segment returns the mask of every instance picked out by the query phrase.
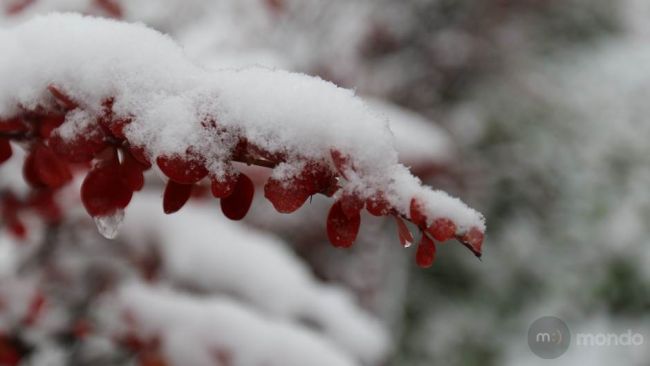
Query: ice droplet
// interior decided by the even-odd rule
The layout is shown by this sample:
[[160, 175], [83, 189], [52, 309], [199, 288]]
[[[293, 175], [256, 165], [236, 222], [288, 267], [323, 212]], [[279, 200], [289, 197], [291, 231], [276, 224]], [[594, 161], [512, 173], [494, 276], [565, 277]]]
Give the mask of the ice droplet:
[[100, 234], [108, 239], [114, 239], [117, 235], [122, 222], [124, 218], [124, 210], [120, 209], [115, 212], [114, 214], [105, 216], [99, 216], [94, 218], [95, 223]]
[[406, 248], [407, 248], [411, 247], [413, 243], [410, 241], [406, 240], [404, 243], [403, 247]]

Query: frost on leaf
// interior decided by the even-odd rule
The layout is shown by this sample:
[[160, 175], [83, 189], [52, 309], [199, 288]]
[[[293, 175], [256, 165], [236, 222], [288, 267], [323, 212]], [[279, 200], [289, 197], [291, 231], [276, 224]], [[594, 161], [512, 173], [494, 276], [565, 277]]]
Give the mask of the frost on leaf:
[[363, 209], [376, 216], [395, 216], [403, 245], [414, 241], [403, 219], [440, 241], [455, 238], [480, 257], [485, 224], [482, 215], [444, 192], [425, 186], [398, 161], [394, 138], [386, 119], [375, 113], [352, 92], [325, 81], [301, 74], [260, 68], [208, 71], [192, 63], [172, 40], [145, 26], [70, 14], [52, 14], [0, 31], [0, 47], [5, 50], [0, 68], [0, 162], [12, 154], [6, 137], [23, 140], [30, 153], [24, 167], [25, 179], [36, 188], [57, 189], [70, 180], [69, 163], [93, 164], [81, 187], [82, 202], [91, 217], [109, 217], [127, 207], [133, 194], [144, 186], [144, 172], [154, 165], [170, 180], [164, 193], [163, 210], [169, 213], [179, 210], [186, 202], [194, 185], [210, 183], [213, 196], [220, 200], [224, 216], [237, 221], [247, 216], [255, 190], [250, 178], [237, 170], [235, 162], [273, 169], [263, 194], [280, 213], [295, 212], [313, 195], [322, 194], [335, 200], [327, 220], [327, 233], [334, 246], [350, 247], [356, 237]]

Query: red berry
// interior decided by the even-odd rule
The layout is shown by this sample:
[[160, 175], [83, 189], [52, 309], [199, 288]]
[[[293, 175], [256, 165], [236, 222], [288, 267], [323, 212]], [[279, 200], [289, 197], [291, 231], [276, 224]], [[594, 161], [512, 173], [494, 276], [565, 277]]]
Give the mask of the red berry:
[[167, 183], [164, 193], [163, 200], [163, 207], [165, 214], [170, 214], [176, 212], [182, 208], [189, 199], [191, 195], [193, 185], [182, 184], [169, 180]]
[[336, 247], [350, 247], [356, 239], [360, 226], [360, 215], [358, 211], [355, 215], [348, 217], [343, 210], [341, 201], [336, 201], [330, 209], [327, 220], [327, 232], [330, 242]]
[[45, 146], [38, 144], [33, 151], [33, 168], [40, 182], [51, 188], [59, 188], [71, 180], [72, 176], [68, 164], [57, 156], [52, 150]]
[[8, 160], [12, 155], [12, 149], [9, 140], [4, 138], [0, 138], [0, 164], [1, 164]]
[[227, 197], [231, 195], [235, 188], [237, 181], [238, 175], [227, 174], [222, 178], [211, 177], [211, 189], [212, 195], [216, 198], [222, 199]]
[[403, 220], [399, 217], [398, 216], [394, 216], [397, 223], [398, 228], [398, 232], [400, 243], [401, 245], [405, 247], [410, 246], [413, 242], [413, 237], [410, 231]]
[[89, 214], [94, 217], [114, 214], [118, 209], [122, 209], [126, 207], [131, 199], [133, 191], [127, 186], [121, 177], [118, 163], [115, 161], [109, 161], [98, 165], [89, 172], [84, 180], [81, 189], [81, 196], [84, 206]]
[[244, 218], [250, 208], [254, 194], [254, 187], [253, 183], [249, 177], [242, 173], [238, 174], [237, 182], [231, 195], [221, 200], [221, 209], [225, 216], [232, 220], [240, 220]]
[[141, 190], [144, 185], [144, 175], [143, 173], [146, 167], [139, 163], [131, 154], [126, 148], [122, 152], [123, 159], [120, 166], [121, 175], [125, 183], [131, 190], [136, 191]]
[[445, 241], [451, 239], [455, 236], [456, 232], [456, 226], [453, 221], [447, 218], [440, 218], [433, 221], [432, 225], [426, 231], [434, 237], [437, 241]]
[[366, 205], [367, 211], [371, 214], [375, 216], [382, 216], [387, 215], [390, 211], [390, 205], [383, 195], [383, 193], [379, 192], [374, 195], [366, 200]]
[[480, 258], [482, 254], [482, 245], [484, 238], [484, 234], [477, 227], [473, 227], [468, 231], [460, 238], [460, 242], [465, 246], [471, 251], [472, 251], [474, 255]]
[[182, 184], [192, 184], [196, 183], [205, 177], [209, 173], [202, 162], [197, 159], [191, 158], [186, 158], [178, 156], [159, 156], [156, 160], [157, 163], [162, 172], [171, 179]]
[[426, 224], [427, 218], [424, 212], [421, 202], [415, 198], [412, 198], [410, 205], [410, 217], [412, 222], [422, 229], [426, 228]]
[[417, 249], [416, 254], [416, 262], [420, 267], [425, 268], [431, 267], [435, 258], [436, 249], [435, 244], [423, 231], [422, 237]]

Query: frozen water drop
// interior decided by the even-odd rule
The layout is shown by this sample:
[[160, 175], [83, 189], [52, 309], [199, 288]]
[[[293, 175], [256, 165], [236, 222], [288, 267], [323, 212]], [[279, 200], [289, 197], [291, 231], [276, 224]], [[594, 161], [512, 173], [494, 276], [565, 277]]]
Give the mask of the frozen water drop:
[[94, 218], [95, 223], [100, 234], [108, 239], [114, 239], [117, 235], [122, 222], [124, 218], [124, 210], [120, 209], [115, 212], [114, 214], [105, 216], [99, 216]]
[[406, 240], [404, 243], [403, 247], [406, 248], [407, 248], [411, 247], [413, 243], [410, 241]]

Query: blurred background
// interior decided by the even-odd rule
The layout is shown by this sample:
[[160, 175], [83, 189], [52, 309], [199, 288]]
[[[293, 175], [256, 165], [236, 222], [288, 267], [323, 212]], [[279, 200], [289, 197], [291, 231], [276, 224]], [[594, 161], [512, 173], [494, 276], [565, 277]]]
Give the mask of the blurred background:
[[[170, 36], [184, 47], [188, 56], [208, 69], [261, 66], [307, 73], [355, 90], [373, 109], [390, 119], [400, 157], [426, 183], [454, 194], [485, 215], [488, 227], [482, 262], [455, 242], [440, 246], [434, 267], [424, 270], [414, 265], [415, 248], [401, 248], [393, 222], [365, 215], [358, 243], [349, 251], [331, 248], [324, 233], [328, 200], [317, 197], [293, 215], [278, 215], [258, 191], [251, 214], [241, 223], [229, 222], [199, 193], [193, 203], [169, 218], [162, 213], [160, 197], [165, 182], [157, 175], [147, 176], [147, 187], [127, 210], [123, 229], [114, 241], [104, 240], [83, 210], [73, 187], [44, 206], [62, 208], [44, 222], [33, 213], [45, 205], [28, 194], [20, 175], [21, 153], [0, 168], [0, 188], [4, 207], [20, 204], [22, 229], [3, 221], [0, 237], [0, 365], [345, 365], [636, 365], [650, 365], [650, 103], [650, 1], [646, 0], [73, 0], [0, 0], [0, 25], [5, 27], [51, 11], [73, 11], [146, 24]], [[572, 334], [643, 334], [643, 346], [579, 346], [573, 341], [565, 355], [547, 361], [532, 353], [527, 342], [530, 323], [547, 314], [564, 319]], [[250, 171], [262, 185], [266, 172]]]

